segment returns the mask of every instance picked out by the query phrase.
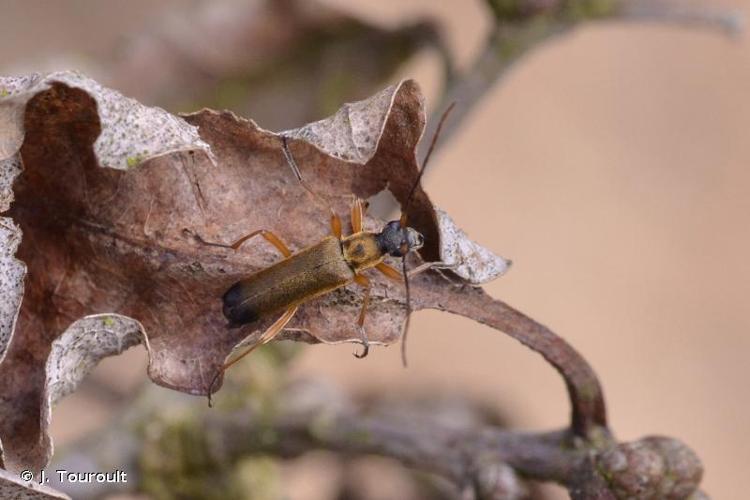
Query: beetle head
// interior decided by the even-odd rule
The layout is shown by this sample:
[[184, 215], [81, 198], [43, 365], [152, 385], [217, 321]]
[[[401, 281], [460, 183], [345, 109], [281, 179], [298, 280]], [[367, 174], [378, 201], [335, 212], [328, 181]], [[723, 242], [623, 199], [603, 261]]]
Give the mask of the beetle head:
[[402, 226], [400, 220], [396, 220], [388, 223], [377, 236], [379, 244], [384, 252], [394, 257], [402, 257], [412, 250], [416, 250], [422, 247], [424, 243], [424, 238], [421, 233], [410, 227]]

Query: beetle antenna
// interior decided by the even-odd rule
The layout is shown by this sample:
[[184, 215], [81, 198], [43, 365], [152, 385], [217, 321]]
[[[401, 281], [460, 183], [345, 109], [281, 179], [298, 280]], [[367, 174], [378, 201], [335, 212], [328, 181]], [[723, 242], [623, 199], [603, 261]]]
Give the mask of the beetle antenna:
[[436, 144], [442, 128], [448, 116], [455, 106], [456, 102], [452, 102], [445, 110], [439, 122], [418, 175], [408, 194], [406, 203], [402, 211], [401, 222], [402, 228], [406, 223], [406, 214], [411, 203], [414, 194], [422, 179], [431, 156]]
[[329, 202], [320, 194], [313, 190], [307, 183], [302, 176], [300, 169], [289, 148], [288, 143], [288, 137], [284, 135], [281, 136], [282, 142], [282, 150], [288, 164], [296, 177], [305, 190], [309, 192], [317, 201], [327, 208], [331, 215], [332, 220], [338, 217]]
[[[407, 213], [413, 198], [416, 189], [419, 185], [424, 174], [429, 160], [436, 144], [442, 128], [449, 114], [455, 106], [456, 102], [452, 102], [446, 109], [441, 117], [423, 162], [419, 173], [409, 193], [400, 217], [400, 226], [405, 238], [406, 236]], [[410, 318], [412, 310], [411, 304], [410, 287], [407, 270], [406, 260], [407, 252], [402, 257], [402, 271], [404, 279], [406, 299], [406, 317], [403, 330], [401, 344], [402, 365], [407, 368], [406, 341], [410, 323]]]
[[410, 286], [407, 272], [406, 261], [406, 254], [402, 258], [402, 271], [404, 278], [406, 297], [406, 316], [403, 331], [401, 342], [401, 351], [402, 363], [405, 369], [407, 366], [406, 343], [412, 309], [411, 308]]
[[213, 407], [213, 403], [212, 399], [213, 393], [213, 389], [219, 377], [223, 372], [223, 370], [219, 370], [213, 377], [208, 389], [208, 396], [207, 394], [208, 402], [208, 407], [211, 408]]

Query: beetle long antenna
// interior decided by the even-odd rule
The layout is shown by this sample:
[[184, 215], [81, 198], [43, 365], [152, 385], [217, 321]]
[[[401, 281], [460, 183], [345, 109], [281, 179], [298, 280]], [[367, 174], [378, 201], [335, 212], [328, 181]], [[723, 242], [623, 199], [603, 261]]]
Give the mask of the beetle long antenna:
[[220, 369], [213, 377], [208, 389], [208, 407], [211, 408], [213, 407], [213, 403], [212, 399], [213, 393], [213, 389], [220, 375], [224, 373], [224, 369]]
[[327, 208], [331, 215], [332, 220], [338, 218], [330, 203], [320, 194], [313, 190], [307, 183], [302, 176], [300, 169], [289, 148], [288, 143], [288, 137], [284, 135], [281, 136], [282, 142], [282, 150], [286, 160], [298, 180], [305, 190], [309, 192], [317, 201]]
[[[433, 137], [419, 173], [409, 192], [408, 196], [400, 217], [400, 227], [404, 234], [404, 240], [406, 236], [407, 213], [413, 198], [414, 193], [419, 185], [424, 174], [442, 128], [449, 114], [455, 106], [455, 102], [452, 102], [444, 112], [439, 122]], [[401, 344], [402, 365], [407, 368], [406, 341], [410, 323], [410, 318], [412, 310], [411, 305], [410, 288], [406, 263], [406, 253], [403, 254], [402, 261], [402, 271], [404, 279], [406, 298], [406, 317], [403, 329]]]
[[406, 222], [406, 214], [411, 203], [414, 194], [422, 179], [431, 156], [436, 144], [442, 128], [448, 116], [457, 103], [452, 102], [444, 112], [439, 122], [423, 162], [419, 173], [407, 196], [407, 200], [401, 215], [401, 227], [405, 226]]
[[406, 254], [402, 258], [402, 271], [404, 279], [406, 296], [406, 316], [403, 331], [401, 342], [401, 351], [402, 363], [405, 369], [407, 366], [406, 343], [412, 309], [411, 308], [410, 288], [406, 264]]

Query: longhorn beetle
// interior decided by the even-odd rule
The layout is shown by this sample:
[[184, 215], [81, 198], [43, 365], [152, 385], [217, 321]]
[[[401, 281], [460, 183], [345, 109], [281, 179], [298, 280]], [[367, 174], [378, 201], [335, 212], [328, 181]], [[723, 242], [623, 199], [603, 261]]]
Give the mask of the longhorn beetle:
[[[369, 343], [364, 325], [370, 294], [370, 281], [362, 272], [373, 267], [389, 278], [405, 285], [406, 295], [406, 317], [402, 338], [402, 361], [406, 365], [405, 343], [411, 309], [409, 284], [406, 263], [407, 254], [422, 247], [425, 240], [420, 233], [407, 225], [407, 211], [424, 172], [443, 124], [455, 104], [451, 104], [442, 116], [419, 173], [409, 193], [399, 220], [389, 221], [378, 234], [362, 230], [365, 208], [361, 200], [355, 199], [351, 209], [352, 235], [343, 236], [341, 219], [323, 199], [306, 184], [288, 146], [286, 137], [282, 136], [283, 152], [288, 163], [300, 183], [313, 197], [327, 205], [330, 212], [331, 235], [294, 254], [276, 234], [264, 229], [257, 230], [230, 244], [209, 242], [194, 234], [202, 244], [237, 250], [245, 241], [260, 235], [275, 247], [283, 256], [282, 260], [232, 285], [223, 296], [223, 312], [232, 327], [253, 323], [269, 315], [284, 311], [281, 315], [259, 338], [256, 343], [234, 359], [225, 363], [213, 378], [208, 389], [209, 407], [213, 388], [219, 377], [231, 366], [260, 346], [269, 342], [280, 333], [292, 318], [301, 304], [354, 282], [364, 288], [363, 302], [357, 322], [363, 350], [361, 354], [353, 354], [360, 359], [369, 353]], [[402, 274], [384, 262], [386, 255], [402, 258]]]

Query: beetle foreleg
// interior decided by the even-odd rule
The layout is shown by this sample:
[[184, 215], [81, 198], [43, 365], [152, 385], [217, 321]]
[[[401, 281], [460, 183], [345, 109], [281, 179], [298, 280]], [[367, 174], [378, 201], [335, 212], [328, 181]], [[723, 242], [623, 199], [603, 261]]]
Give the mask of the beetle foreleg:
[[433, 269], [440, 271], [441, 270], [452, 270], [457, 266], [454, 264], [447, 264], [443, 262], [428, 262], [420, 265], [412, 269], [408, 273], [408, 277], [410, 278], [419, 274], [425, 271]]
[[375, 268], [388, 278], [399, 283], [403, 283], [404, 278], [400, 272], [394, 268], [387, 264], [381, 261]]

